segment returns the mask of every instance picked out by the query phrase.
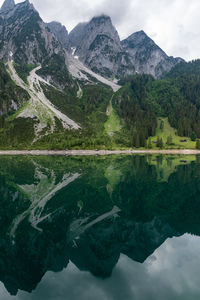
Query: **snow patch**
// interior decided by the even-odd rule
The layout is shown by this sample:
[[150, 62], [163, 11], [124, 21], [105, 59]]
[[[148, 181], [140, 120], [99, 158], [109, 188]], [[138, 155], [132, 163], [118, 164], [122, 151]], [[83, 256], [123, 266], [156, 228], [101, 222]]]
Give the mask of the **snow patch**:
[[73, 57], [76, 51], [76, 47], [71, 47], [72, 53], [72, 55]]

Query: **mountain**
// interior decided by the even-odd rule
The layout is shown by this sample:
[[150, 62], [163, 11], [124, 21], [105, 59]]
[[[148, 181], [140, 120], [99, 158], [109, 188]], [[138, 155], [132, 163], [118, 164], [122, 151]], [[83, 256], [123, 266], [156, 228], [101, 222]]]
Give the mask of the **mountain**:
[[0, 13], [5, 13], [11, 10], [15, 7], [15, 3], [14, 0], [6, 0], [3, 4], [0, 10]]
[[69, 51], [69, 39], [68, 32], [65, 26], [64, 27], [61, 23], [54, 21], [51, 22], [46, 24], [47, 26], [55, 35], [64, 47], [65, 49]]
[[132, 63], [135, 67], [135, 71], [138, 73], [150, 74], [156, 78], [161, 77], [165, 73], [169, 71], [177, 64], [184, 59], [171, 57], [167, 56], [165, 52], [159, 47], [155, 43], [152, 39], [148, 37], [144, 31], [140, 31], [131, 35], [126, 39], [121, 42], [123, 49], [130, 54], [131, 59]]
[[[121, 42], [118, 33], [109, 16], [103, 15], [94, 17], [88, 22], [79, 24], [68, 34], [67, 29], [61, 24], [55, 21], [46, 24], [34, 7], [28, 0], [17, 4], [9, 0], [5, 0], [0, 12], [0, 122], [0, 147], [5, 149], [10, 148], [60, 149], [73, 148], [99, 148], [103, 149], [121, 147], [142, 147], [147, 146], [155, 148], [159, 145], [166, 147], [187, 147], [182, 141], [187, 141], [187, 146], [195, 148], [195, 138], [200, 138], [199, 103], [200, 92], [199, 87], [199, 62], [186, 63], [182, 59], [169, 57], [142, 31], [133, 34]], [[160, 144], [155, 141], [157, 133], [165, 141]], [[152, 136], [153, 144], [150, 143]]]
[[[19, 65], [17, 69], [20, 73], [20, 74], [26, 78], [29, 74], [30, 70], [27, 70], [27, 65], [31, 65], [35, 66], [40, 65], [43, 67], [39, 72], [43, 78], [59, 88], [64, 89], [72, 85], [72, 81], [69, 74], [66, 63], [66, 52], [60, 41], [42, 20], [32, 4], [28, 1], [26, 1], [10, 7], [9, 11], [0, 11], [0, 30], [2, 34], [0, 36], [0, 58], [7, 62], [11, 58], [15, 63]], [[1, 8], [5, 6], [8, 0], [6, 0]], [[56, 70], [59, 70], [59, 74], [56, 74]]]
[[[0, 58], [8, 60], [11, 51], [13, 58], [16, 62], [30, 64], [38, 63], [42, 63], [46, 56], [50, 58], [53, 54], [58, 53], [62, 54], [62, 50], [55, 36], [48, 31], [44, 23], [40, 17], [38, 13], [34, 8], [33, 5], [26, 1], [13, 6], [14, 5], [7, 5], [7, 0], [4, 3], [0, 12], [0, 23], [2, 33], [0, 39], [1, 46], [0, 51]], [[3, 10], [4, 6], [9, 7], [9, 11]]]
[[84, 37], [84, 35], [85, 29], [88, 23], [86, 22], [84, 23], [80, 23], [69, 33], [69, 37], [70, 45], [73, 47], [77, 47], [80, 43]]
[[[7, 101], [7, 109], [3, 106], [0, 112], [1, 115], [18, 111], [11, 119], [7, 118], [5, 124], [8, 136], [15, 136], [15, 140], [20, 135], [23, 140], [22, 127], [22, 123], [26, 124], [28, 135], [28, 140], [33, 142], [42, 136], [54, 132], [59, 125], [64, 130], [69, 129], [73, 129], [77, 130], [80, 126], [65, 114], [58, 110], [44, 94], [44, 89], [65, 90], [76, 91], [76, 84], [73, 80], [68, 70], [66, 60], [67, 58], [66, 51], [55, 35], [50, 30], [42, 20], [32, 4], [28, 1], [23, 2], [16, 5], [5, 0], [0, 13], [0, 29], [1, 33], [0, 40], [0, 58], [7, 63], [7, 70], [12, 80], [12, 85], [22, 89], [29, 99], [24, 106], [24, 97], [21, 97], [21, 101], [16, 97], [7, 100], [6, 95], [3, 102]], [[13, 87], [14, 91], [18, 89]]]
[[27, 92], [23, 89], [18, 86], [15, 85], [11, 79], [6, 69], [5, 65], [1, 62], [0, 63], [0, 123], [3, 122], [4, 116], [5, 116], [19, 109], [21, 105], [28, 101], [29, 100], [29, 96]]
[[137, 73], [144, 74], [150, 74], [156, 78], [160, 77], [165, 73], [171, 70], [172, 67], [183, 60], [180, 58], [175, 58], [167, 56], [165, 52], [161, 48], [156, 45], [154, 41], [147, 36], [144, 31], [140, 31], [133, 34], [121, 42], [117, 31], [111, 21], [110, 17], [103, 15], [93, 18], [90, 22], [78, 24], [69, 34], [70, 45], [75, 48], [74, 54], [79, 57], [79, 59], [95, 72], [107, 77], [113, 77], [111, 76], [121, 77]]
[[76, 47], [74, 55], [79, 57], [79, 59], [95, 72], [100, 74], [105, 77], [122, 76], [128, 75], [134, 73], [134, 67], [131, 63], [129, 56], [130, 55], [123, 50], [120, 43], [120, 39], [117, 31], [113, 25], [110, 16], [102, 15], [98, 17], [94, 17], [90, 22], [84, 24], [80, 24], [69, 34], [69, 38], [71, 43], [71, 47]]

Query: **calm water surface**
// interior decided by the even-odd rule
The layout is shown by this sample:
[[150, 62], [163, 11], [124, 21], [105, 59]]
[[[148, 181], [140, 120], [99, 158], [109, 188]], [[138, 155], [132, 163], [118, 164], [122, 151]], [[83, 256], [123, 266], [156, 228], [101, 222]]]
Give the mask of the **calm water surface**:
[[0, 157], [0, 300], [72, 300], [131, 300], [200, 299], [200, 156], [151, 156], [67, 157]]

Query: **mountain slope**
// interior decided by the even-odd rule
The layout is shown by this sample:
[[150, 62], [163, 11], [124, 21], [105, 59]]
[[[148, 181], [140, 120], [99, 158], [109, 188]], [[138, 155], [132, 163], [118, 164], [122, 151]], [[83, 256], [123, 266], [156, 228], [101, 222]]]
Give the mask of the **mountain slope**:
[[[75, 52], [75, 56], [78, 56], [80, 60], [84, 63], [95, 72], [107, 77], [117, 76], [130, 74], [134, 72], [134, 67], [131, 63], [128, 53], [124, 52], [121, 47], [120, 42], [119, 36], [116, 30], [111, 21], [110, 17], [103, 15], [98, 17], [94, 17], [91, 21], [85, 24], [80, 25], [71, 32], [69, 36], [71, 43], [71, 47], [76, 47]], [[80, 34], [78, 35], [79, 30], [81, 30]]]
[[[44, 23], [37, 12], [29, 1], [22, 2], [16, 5], [12, 0], [6, 0], [0, 11], [0, 117], [0, 146], [4, 148], [25, 148], [29, 147], [45, 149], [88, 148], [95, 148], [144, 147], [151, 136], [155, 136], [160, 119], [165, 119], [173, 129], [178, 139], [182, 136], [193, 139], [200, 138], [199, 83], [199, 62], [186, 63], [172, 57], [168, 57], [143, 31], [135, 33], [121, 42], [117, 31], [113, 25], [110, 17], [103, 15], [94, 18], [89, 22], [80, 24], [68, 35], [67, 29], [58, 22]], [[154, 79], [161, 77], [172, 68], [171, 72], [162, 80]]]
[[[66, 60], [66, 52], [57, 37], [50, 30], [40, 17], [38, 13], [30, 2], [26, 1], [10, 7], [10, 11], [0, 11], [0, 59], [8, 61], [11, 51], [14, 62], [24, 66], [25, 70], [27, 64], [41, 64], [44, 70], [40, 70], [40, 75], [44, 77], [48, 81], [62, 89], [66, 89], [73, 84], [72, 80], [67, 69]], [[28, 76], [27, 72], [26, 76]]]
[[121, 42], [121, 44], [125, 51], [127, 51], [130, 55], [132, 63], [135, 67], [136, 72], [142, 74], [142, 73], [146, 74], [150, 74], [157, 78], [162, 76], [166, 72], [170, 71], [171, 68], [183, 60], [179, 58], [175, 58], [167, 56], [165, 52], [161, 48], [156, 45], [154, 41], [147, 36], [144, 31], [140, 31], [133, 34], [126, 39]]
[[65, 25], [64, 27], [61, 23], [54, 21], [51, 22], [46, 24], [47, 26], [55, 35], [61, 43], [65, 49], [69, 51], [69, 41], [68, 30], [67, 32]]
[[1, 62], [0, 63], [0, 116], [4, 116], [15, 111], [20, 108], [20, 106], [24, 103], [28, 101], [29, 97], [28, 93], [21, 88], [15, 85], [14, 83], [7, 72], [5, 65]]
[[120, 41], [117, 31], [113, 25], [110, 17], [104, 15], [95, 17], [88, 23], [80, 23], [70, 32], [69, 37], [70, 44], [73, 49], [75, 56], [79, 57], [79, 59], [95, 72], [107, 77], [113, 77], [111, 76], [122, 77], [137, 73], [144, 74], [150, 74], [156, 78], [160, 77], [167, 72], [179, 62], [184, 61], [180, 58], [175, 58], [167, 56], [165, 52], [155, 44], [155, 42], [151, 39], [142, 31], [136, 32], [123, 41]]
[[13, 9], [15, 7], [15, 3], [14, 0], [6, 0], [3, 4], [0, 10], [0, 13], [6, 13]]
[[[196, 141], [196, 138], [200, 139], [200, 75], [196, 73], [199, 68], [199, 61], [197, 61], [195, 68], [193, 65], [193, 74], [191, 70], [191, 63], [183, 63], [177, 66], [169, 73], [168, 77], [161, 80], [156, 80], [149, 75], [137, 75], [130, 77], [120, 90], [115, 95], [113, 100], [116, 109], [119, 115], [123, 120], [127, 131], [131, 133], [131, 137], [132, 145], [138, 147], [145, 146], [147, 136], [155, 136], [156, 134], [157, 122], [159, 117], [168, 119], [170, 126], [173, 127], [176, 137], [179, 141], [175, 144], [175, 139], [166, 145], [163, 144], [162, 147], [166, 147], [175, 146], [183, 148], [188, 140]], [[180, 71], [180, 69], [183, 73], [182, 77], [174, 75]], [[163, 124], [160, 129], [163, 131], [164, 122]], [[167, 137], [163, 137], [166, 142]], [[158, 136], [162, 137], [162, 133]], [[168, 137], [170, 139], [170, 132]]]
[[46, 127], [47, 132], [44, 133], [47, 134], [52, 133], [55, 129], [56, 124], [55, 121], [56, 118], [61, 121], [62, 125], [64, 129], [80, 129], [80, 126], [56, 109], [51, 103], [45, 96], [43, 91], [40, 85], [40, 81], [48, 86], [48, 82], [47, 82], [36, 74], [36, 71], [42, 67], [38, 67], [32, 70], [28, 78], [28, 86], [20, 79], [15, 70], [13, 66], [13, 62], [9, 60], [8, 64], [9, 70], [12, 78], [16, 83], [19, 86], [27, 91], [31, 99], [22, 112], [20, 112], [17, 118], [36, 118], [38, 121], [35, 126], [35, 138], [37, 139], [42, 136], [40, 135]]
[[45, 56], [50, 56], [54, 53], [58, 52], [62, 50], [59, 44], [54, 35], [49, 32], [45, 26], [38, 13], [34, 8], [32, 4], [29, 3], [29, 1], [25, 1], [16, 5], [9, 10], [9, 12], [4, 11], [0, 11], [1, 27], [1, 45], [0, 57], [6, 60], [8, 59], [9, 52], [12, 51], [14, 60], [21, 63], [38, 63], [43, 61]]
[[106, 85], [111, 87], [115, 93], [120, 87], [121, 86], [111, 80], [109, 80], [102, 76], [94, 72], [85, 66], [76, 56], [74, 57], [70, 55], [68, 57], [68, 65], [69, 71], [73, 77], [78, 79], [80, 82], [91, 83], [96, 83], [100, 82]]
[[86, 26], [88, 23], [86, 22], [84, 23], [79, 23], [69, 34], [69, 41], [71, 46], [73, 47], [77, 47], [81, 42], [84, 36], [85, 31], [86, 27]]

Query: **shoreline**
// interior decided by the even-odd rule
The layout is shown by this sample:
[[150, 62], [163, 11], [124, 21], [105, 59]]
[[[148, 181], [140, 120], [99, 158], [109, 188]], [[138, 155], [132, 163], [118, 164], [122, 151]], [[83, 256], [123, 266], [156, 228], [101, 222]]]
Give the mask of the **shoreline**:
[[177, 149], [172, 149], [170, 150], [0, 150], [0, 156], [7, 155], [17, 155], [44, 156], [51, 155], [64, 156], [62, 155], [71, 156], [83, 156], [102, 155], [106, 155], [133, 154], [169, 154], [174, 155], [178, 154], [187, 155], [195, 155], [200, 154], [200, 150], [193, 150], [187, 149], [181, 150]]

